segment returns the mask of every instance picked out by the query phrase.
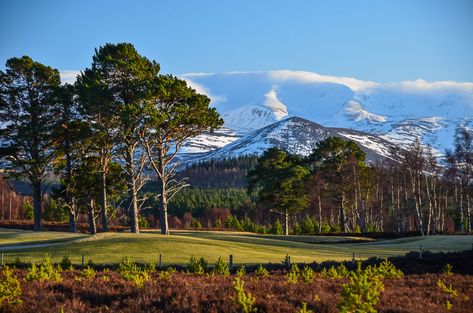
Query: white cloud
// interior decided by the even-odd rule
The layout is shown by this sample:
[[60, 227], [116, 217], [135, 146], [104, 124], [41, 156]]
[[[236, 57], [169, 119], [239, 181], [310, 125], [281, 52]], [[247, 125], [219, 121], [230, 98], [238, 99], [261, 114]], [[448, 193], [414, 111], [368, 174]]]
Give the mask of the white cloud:
[[81, 74], [80, 73], [80, 71], [74, 70], [60, 70], [60, 74], [62, 83], [67, 83], [71, 84], [75, 83], [77, 75]]
[[184, 79], [187, 78], [197, 77], [210, 76], [214, 75], [214, 73], [198, 72], [191, 73], [187, 73], [179, 76]]
[[350, 88], [355, 91], [359, 91], [364, 89], [368, 89], [374, 87], [378, 85], [376, 82], [359, 80], [355, 78], [347, 77], [339, 77], [326, 75], [322, 75], [312, 72], [302, 71], [280, 70], [275, 71], [269, 71], [268, 74], [269, 77], [277, 81], [294, 81], [304, 83], [334, 83], [346, 85]]
[[218, 103], [226, 101], [226, 97], [225, 96], [213, 95], [209, 89], [205, 87], [201, 84], [197, 83], [189, 78], [189, 77], [194, 76], [206, 76], [206, 74], [204, 73], [194, 73], [190, 74], [182, 75], [181, 78], [186, 81], [189, 86], [196, 90], [197, 93], [205, 95], [211, 99], [212, 106], [213, 105], [218, 104]]
[[473, 93], [473, 83], [469, 82], [442, 81], [433, 82], [429, 82], [422, 79], [418, 79], [413, 81], [404, 81], [399, 83], [395, 83], [385, 84], [391, 87], [398, 87], [403, 89], [412, 90], [429, 90], [450, 89], [455, 89], [469, 91]]

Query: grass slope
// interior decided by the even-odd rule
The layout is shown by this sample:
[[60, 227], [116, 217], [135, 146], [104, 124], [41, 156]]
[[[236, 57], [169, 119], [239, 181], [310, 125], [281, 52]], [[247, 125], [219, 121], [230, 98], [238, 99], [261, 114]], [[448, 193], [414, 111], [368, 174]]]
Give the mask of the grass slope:
[[[157, 262], [160, 253], [163, 257], [163, 262], [169, 264], [186, 264], [191, 255], [207, 258], [211, 263], [216, 261], [219, 255], [227, 259], [229, 254], [233, 254], [235, 263], [279, 263], [286, 254], [290, 255], [293, 262], [307, 262], [329, 260], [340, 260], [351, 259], [353, 251], [357, 258], [366, 258], [372, 256], [385, 257], [389, 256], [402, 255], [410, 251], [419, 250], [420, 244], [424, 250], [439, 251], [457, 251], [471, 249], [473, 242], [473, 236], [443, 236], [415, 237], [402, 239], [354, 243], [336, 243], [340, 240], [352, 240], [348, 237], [329, 238], [313, 236], [309, 238], [310, 243], [304, 242], [303, 238], [298, 238], [301, 242], [286, 240], [276, 236], [258, 236], [242, 233], [225, 233], [195, 232], [175, 232], [171, 235], [165, 236], [152, 232], [138, 234], [122, 233], [106, 233], [90, 236], [83, 240], [78, 241], [71, 235], [71, 241], [47, 246], [5, 252], [5, 261], [10, 262], [19, 257], [23, 261], [29, 260], [38, 261], [45, 253], [49, 253], [55, 261], [59, 261], [63, 255], [67, 253], [74, 263], [79, 263], [84, 253], [86, 260], [90, 258], [96, 263], [115, 263], [120, 261], [123, 257], [128, 256], [139, 262]], [[51, 232], [47, 235], [54, 241], [54, 235], [63, 239], [64, 234]], [[333, 243], [318, 243], [332, 239]], [[0, 231], [0, 239], [4, 235]]]

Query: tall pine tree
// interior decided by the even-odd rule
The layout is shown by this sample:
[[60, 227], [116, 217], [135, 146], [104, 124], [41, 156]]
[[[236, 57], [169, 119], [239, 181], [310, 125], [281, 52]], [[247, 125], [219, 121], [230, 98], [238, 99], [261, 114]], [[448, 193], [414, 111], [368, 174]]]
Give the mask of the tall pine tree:
[[161, 234], [168, 234], [169, 230], [167, 218], [168, 201], [178, 192], [187, 185], [186, 179], [176, 180], [175, 173], [178, 163], [173, 161], [186, 140], [196, 136], [207, 130], [213, 129], [221, 126], [223, 122], [215, 108], [209, 108], [210, 99], [204, 95], [197, 94], [192, 88], [188, 87], [185, 81], [169, 75], [160, 75], [156, 81], [152, 104], [148, 109], [145, 120], [146, 130], [141, 137], [151, 165], [158, 178], [159, 188], [158, 192], [159, 196]]
[[6, 63], [6, 71], [0, 71], [0, 121], [2, 121], [0, 139], [4, 145], [1, 150], [1, 155], [15, 175], [26, 176], [32, 185], [33, 193], [34, 221], [34, 230], [41, 231], [42, 197], [42, 184], [54, 154], [52, 135], [57, 113], [56, 108], [57, 100], [56, 93], [60, 83], [59, 71], [50, 67], [34, 61], [28, 55], [20, 58], [11, 58]]

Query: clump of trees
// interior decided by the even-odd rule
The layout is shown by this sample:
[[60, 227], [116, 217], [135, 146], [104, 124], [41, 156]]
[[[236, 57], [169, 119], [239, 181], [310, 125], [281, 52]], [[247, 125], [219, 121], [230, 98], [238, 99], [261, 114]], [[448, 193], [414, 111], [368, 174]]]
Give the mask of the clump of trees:
[[284, 234], [289, 235], [289, 214], [300, 210], [304, 208], [308, 205], [308, 199], [307, 195], [304, 191], [304, 180], [309, 174], [308, 169], [301, 165], [301, 159], [297, 156], [291, 155], [281, 149], [275, 148], [271, 148], [264, 152], [253, 170], [249, 171], [248, 178], [249, 183], [248, 188], [249, 192], [256, 192], [258, 197], [258, 201], [265, 204], [270, 207], [272, 212], [283, 215], [284, 225]]
[[268, 150], [258, 160], [256, 167], [248, 173], [249, 191], [253, 195], [259, 209], [266, 212], [284, 213], [285, 221], [285, 234], [288, 234], [288, 224], [292, 225], [292, 232], [298, 233], [351, 232], [417, 232], [423, 235], [452, 231], [472, 231], [471, 202], [472, 193], [473, 135], [471, 130], [464, 128], [458, 128], [455, 135], [455, 151], [447, 151], [445, 159], [439, 161], [432, 148], [423, 146], [418, 139], [406, 149], [396, 148], [391, 151], [391, 158], [375, 164], [365, 164], [365, 154], [354, 142], [334, 137], [319, 142], [311, 154], [304, 158], [289, 155], [286, 151], [274, 148]]
[[[140, 198], [140, 191], [146, 182], [149, 171], [155, 171], [159, 188], [159, 204], [162, 232], [168, 234], [167, 217], [168, 200], [188, 184], [183, 180], [175, 180], [176, 163], [174, 159], [186, 139], [221, 126], [223, 122], [214, 108], [209, 107], [210, 99], [198, 93], [177, 77], [159, 74], [160, 65], [139, 54], [131, 43], [105, 44], [96, 49], [91, 66], [81, 72], [74, 85], [61, 85], [59, 71], [26, 57], [8, 59], [5, 71], [0, 71], [0, 119], [2, 123], [0, 138], [3, 144], [0, 150], [0, 155], [12, 175], [27, 177], [33, 187], [34, 229], [41, 230], [43, 206], [44, 180], [55, 173], [60, 179], [60, 187], [54, 191], [54, 197], [68, 212], [71, 231], [77, 231], [76, 223], [79, 213], [87, 214], [91, 234], [96, 232], [95, 220], [99, 211], [102, 230], [107, 231], [113, 202], [126, 209], [131, 232], [139, 233], [139, 212], [145, 199]], [[126, 191], [127, 197], [120, 196]]]

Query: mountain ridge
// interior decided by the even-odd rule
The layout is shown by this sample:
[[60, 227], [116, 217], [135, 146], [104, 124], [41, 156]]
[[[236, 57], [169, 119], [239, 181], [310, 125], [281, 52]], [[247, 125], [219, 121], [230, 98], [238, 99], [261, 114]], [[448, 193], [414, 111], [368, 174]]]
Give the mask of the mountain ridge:
[[200, 153], [187, 153], [180, 156], [181, 164], [185, 165], [214, 159], [226, 159], [235, 158], [240, 156], [259, 155], [272, 146], [284, 149], [291, 153], [302, 155], [309, 155], [320, 141], [333, 136], [356, 142], [365, 153], [368, 162], [377, 162], [385, 159], [390, 158], [390, 151], [393, 146], [393, 144], [386, 140], [375, 135], [364, 132], [348, 129], [327, 127], [300, 117], [289, 117], [251, 132], [228, 144], [220, 148], [208, 152]]
[[[330, 76], [311, 72], [282, 70], [278, 71], [212, 73], [185, 74], [181, 76], [199, 92], [207, 94], [212, 99], [212, 104], [221, 114], [225, 121], [225, 126], [241, 136], [291, 116], [298, 116], [328, 127], [338, 127], [371, 133], [393, 143], [400, 144], [405, 146], [418, 138], [426, 145], [432, 145], [436, 150], [437, 154], [441, 154], [447, 148], [452, 148], [454, 130], [460, 126], [473, 127], [473, 83], [465, 82], [427, 82], [423, 80], [408, 81], [396, 83], [381, 83], [359, 80], [355, 78]], [[267, 105], [268, 100], [276, 106]]]

